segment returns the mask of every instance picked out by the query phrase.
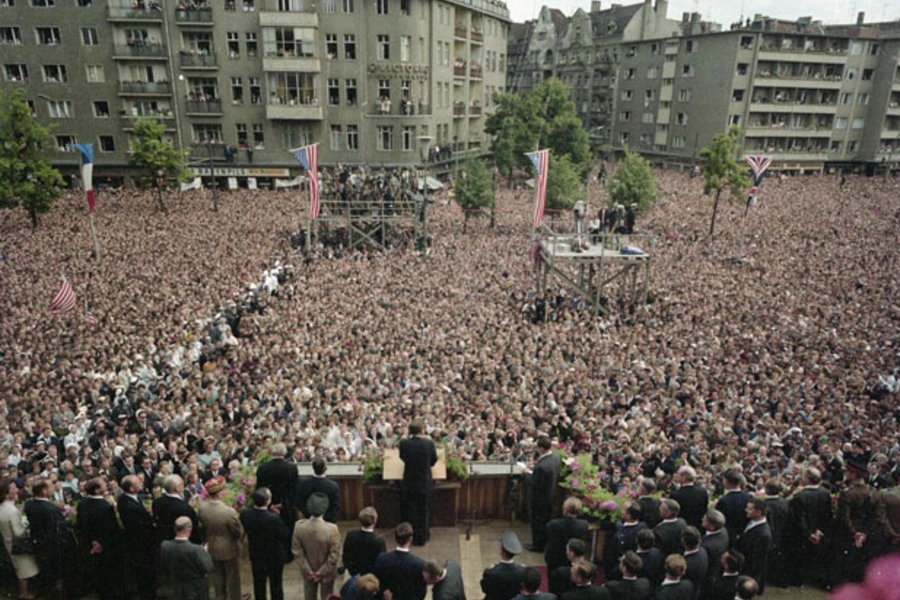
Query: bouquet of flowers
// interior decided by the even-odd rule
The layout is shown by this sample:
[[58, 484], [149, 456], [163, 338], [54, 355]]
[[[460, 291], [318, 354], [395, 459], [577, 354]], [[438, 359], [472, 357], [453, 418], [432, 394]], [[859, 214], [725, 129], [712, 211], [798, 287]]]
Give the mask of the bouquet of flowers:
[[614, 494], [601, 484], [602, 474], [589, 453], [573, 456], [563, 449], [561, 456], [564, 466], [560, 481], [560, 486], [569, 492], [571, 496], [579, 498], [583, 504], [583, 513], [587, 518], [613, 524], [621, 519], [622, 510], [632, 499], [628, 493], [620, 495]]

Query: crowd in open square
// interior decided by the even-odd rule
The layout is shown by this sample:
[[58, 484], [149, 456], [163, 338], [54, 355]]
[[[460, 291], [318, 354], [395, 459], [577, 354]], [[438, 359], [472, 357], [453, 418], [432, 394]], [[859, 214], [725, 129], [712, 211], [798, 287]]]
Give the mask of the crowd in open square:
[[[134, 589], [152, 599], [157, 581], [178, 599], [206, 598], [210, 570], [217, 600], [234, 600], [235, 545], [247, 533], [254, 579], [281, 578], [281, 563], [293, 555], [305, 577], [305, 600], [340, 592], [334, 574], [351, 549], [323, 519], [334, 501], [304, 489], [293, 466], [277, 474], [270, 463], [353, 462], [373, 449], [399, 447], [408, 434], [444, 444], [463, 460], [523, 461], [531, 471], [532, 549], [546, 552], [551, 589], [564, 600], [612, 598], [753, 598], [756, 587], [830, 586], [862, 579], [867, 563], [900, 550], [900, 347], [900, 251], [900, 180], [857, 176], [769, 177], [752, 208], [721, 207], [716, 238], [705, 235], [712, 206], [701, 181], [682, 173], [657, 171], [661, 199], [634, 227], [657, 238], [647, 307], [595, 316], [563, 288], [547, 290], [545, 321], [534, 323], [535, 277], [530, 258], [531, 190], [500, 186], [495, 227], [485, 221], [463, 228], [461, 211], [442, 193], [428, 215], [434, 245], [426, 259], [408, 241], [370, 252], [316, 244], [299, 250], [291, 238], [307, 220], [297, 191], [224, 192], [217, 213], [200, 191], [169, 198], [167, 212], [158, 212], [148, 192], [102, 191], [95, 214], [101, 257], [93, 258], [81, 199], [71, 194], [33, 232], [18, 210], [0, 213], [0, 471], [4, 501], [0, 528], [25, 600], [34, 596], [26, 581], [35, 576], [73, 596], [94, 589], [102, 600], [123, 598]], [[597, 565], [576, 555], [581, 501], [566, 502], [567, 522], [549, 521], [561, 507], [541, 504], [541, 491], [555, 490], [565, 465], [545, 463], [559, 453], [590, 456], [599, 473], [593, 484], [635, 501], [624, 509], [600, 565], [609, 583], [593, 586]], [[422, 600], [430, 583], [435, 600], [460, 599], [454, 564], [414, 563], [415, 585], [400, 584], [392, 552], [350, 574], [360, 576], [341, 597]], [[264, 449], [270, 472], [239, 518], [221, 493]], [[482, 582], [488, 600], [536, 593], [535, 575], [520, 567], [500, 592]], [[412, 510], [410, 531], [398, 526], [396, 544], [427, 543], [427, 518]], [[48, 308], [62, 276], [71, 284], [77, 307], [59, 315]], [[589, 185], [589, 218], [609, 200], [594, 176]], [[503, 549], [510, 563], [525, 544], [504, 536]], [[263, 525], [252, 520], [271, 503], [282, 511]], [[15, 548], [27, 514], [33, 546]], [[200, 585], [182, 584], [193, 567], [200, 570]], [[895, 588], [858, 597], [898, 598]], [[745, 261], [731, 261], [742, 235]], [[260, 544], [282, 536], [283, 552]], [[63, 523], [74, 508], [73, 539]], [[265, 600], [265, 584], [254, 586], [256, 600]], [[184, 545], [205, 539], [209, 550]]]

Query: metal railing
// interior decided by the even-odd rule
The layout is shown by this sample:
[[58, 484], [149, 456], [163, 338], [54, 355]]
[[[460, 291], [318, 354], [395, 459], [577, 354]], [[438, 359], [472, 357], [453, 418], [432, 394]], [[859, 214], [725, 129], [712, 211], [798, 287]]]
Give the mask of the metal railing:
[[171, 86], [169, 82], [131, 82], [125, 81], [120, 83], [120, 93], [150, 94], [171, 94]]
[[188, 100], [186, 103], [186, 111], [188, 114], [195, 113], [204, 113], [208, 114], [213, 113], [222, 113], [222, 107], [221, 100], [217, 100], [201, 101], [196, 101]]
[[216, 67], [217, 65], [216, 54], [192, 54], [183, 52], [179, 54], [180, 67], [195, 68]]

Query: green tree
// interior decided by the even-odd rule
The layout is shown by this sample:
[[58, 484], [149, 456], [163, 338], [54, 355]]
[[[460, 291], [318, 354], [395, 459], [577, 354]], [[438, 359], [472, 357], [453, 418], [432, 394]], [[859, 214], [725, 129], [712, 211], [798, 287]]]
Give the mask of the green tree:
[[700, 156], [704, 163], [702, 170], [706, 187], [710, 191], [716, 191], [715, 195], [709, 233], [711, 239], [713, 235], [720, 198], [723, 190], [728, 189], [730, 193], [729, 198], [735, 201], [742, 201], [750, 185], [746, 168], [736, 160], [739, 149], [739, 144], [742, 133], [739, 127], [731, 126], [726, 133], [714, 136], [711, 145], [700, 150]]
[[579, 172], [568, 155], [557, 157], [551, 152], [548, 175], [546, 199], [546, 208], [556, 210], [570, 210], [578, 200], [584, 199], [585, 195]]
[[466, 162], [465, 169], [457, 179], [454, 188], [454, 196], [457, 203], [464, 212], [464, 233], [470, 216], [480, 217], [486, 214], [484, 209], [490, 209], [492, 214], [495, 202], [492, 175], [486, 164], [482, 160], [475, 158], [471, 158]]
[[128, 158], [131, 165], [146, 169], [149, 177], [153, 178], [158, 191], [157, 200], [159, 210], [166, 211], [166, 207], [163, 199], [163, 189], [168, 178], [175, 178], [177, 182], [187, 181], [191, 176], [184, 165], [188, 153], [179, 150], [164, 141], [165, 125], [154, 119], [138, 119], [134, 126], [134, 137], [133, 154]]
[[24, 91], [17, 90], [11, 93], [0, 92], [0, 180], [0, 207], [5, 208], [23, 207], [29, 214], [33, 228], [37, 228], [39, 215], [49, 213], [64, 183], [60, 174], [42, 155], [43, 148], [48, 145], [49, 131], [36, 122], [30, 109], [25, 100]]
[[488, 117], [485, 127], [486, 132], [492, 136], [491, 150], [494, 162], [499, 171], [510, 180], [515, 168], [526, 168], [530, 164], [525, 156], [527, 152], [533, 151], [537, 143], [538, 132], [536, 127], [537, 116], [534, 110], [534, 103], [513, 94], [494, 94], [495, 111]]
[[655, 203], [659, 195], [656, 183], [648, 164], [646, 160], [638, 154], [630, 151], [626, 147], [624, 159], [619, 164], [609, 182], [608, 187], [612, 202], [624, 205], [636, 204], [639, 211], [649, 210]]

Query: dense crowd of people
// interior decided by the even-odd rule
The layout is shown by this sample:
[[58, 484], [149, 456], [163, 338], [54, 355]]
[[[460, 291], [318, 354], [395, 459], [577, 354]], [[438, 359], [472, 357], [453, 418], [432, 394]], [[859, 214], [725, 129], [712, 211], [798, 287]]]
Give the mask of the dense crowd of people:
[[[705, 236], [711, 207], [701, 182], [680, 173], [657, 172], [662, 197], [654, 211], [636, 218], [635, 230], [657, 236], [647, 310], [595, 317], [561, 290], [548, 293], [546, 321], [535, 324], [522, 313], [536, 299], [529, 250], [529, 195], [502, 188], [498, 194], [497, 227], [463, 231], [458, 207], [439, 201], [428, 213], [435, 244], [427, 261], [409, 248], [343, 252], [317, 245], [303, 261], [289, 238], [305, 220], [297, 193], [256, 191], [223, 195], [218, 213], [201, 193], [184, 194], [158, 214], [146, 193], [100, 194], [96, 218], [102, 256], [92, 260], [81, 199], [68, 195], [32, 234], [21, 214], [5, 210], [0, 220], [0, 474], [14, 481], [20, 501], [47, 481], [49, 498], [64, 502], [91, 494], [84, 487], [99, 477], [118, 495], [125, 476], [138, 476], [141, 494], [160, 494], [167, 474], [181, 474], [188, 490], [200, 491], [202, 483], [251, 462], [261, 447], [282, 441], [291, 461], [357, 460], [366, 449], [395, 446], [413, 418], [422, 418], [427, 435], [448, 443], [464, 460], [508, 460], [527, 457], [542, 434], [595, 457], [610, 489], [638, 492], [644, 480], [654, 478], [660, 491], [677, 484], [680, 465], [695, 469], [695, 484], [714, 496], [724, 494], [725, 473], [739, 471], [745, 492], [761, 491], [776, 477], [785, 496], [805, 488], [810, 473], [820, 473], [821, 485], [838, 493], [845, 488], [851, 463], [865, 470], [865, 483], [877, 489], [896, 488], [900, 475], [898, 432], [898, 254], [895, 238], [900, 219], [898, 182], [851, 177], [840, 192], [834, 177], [768, 178], [746, 219], [739, 208], [724, 208], [714, 240]], [[71, 282], [80, 302], [77, 311], [55, 316], [47, 308], [62, 275]], [[590, 217], [606, 202], [605, 192], [592, 179]], [[729, 262], [743, 235], [747, 262]], [[899, 541], [894, 528], [884, 547]], [[82, 317], [88, 306], [97, 326]]]

